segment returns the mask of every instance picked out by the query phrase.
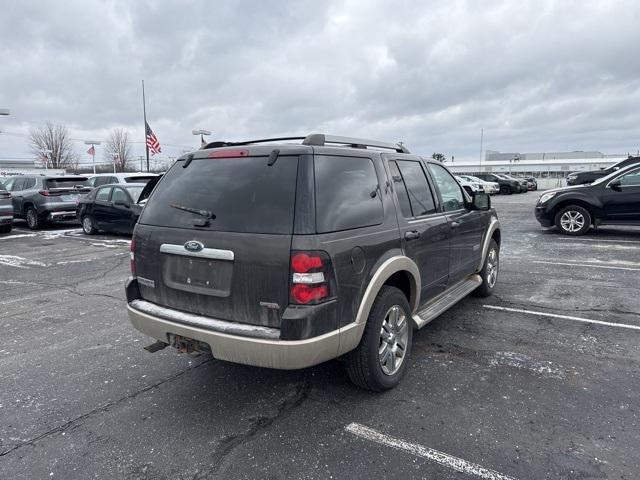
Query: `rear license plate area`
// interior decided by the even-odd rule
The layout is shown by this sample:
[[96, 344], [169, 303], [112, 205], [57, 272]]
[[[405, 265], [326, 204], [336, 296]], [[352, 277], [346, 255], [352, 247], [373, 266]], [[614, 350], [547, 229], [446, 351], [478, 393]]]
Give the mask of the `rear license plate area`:
[[78, 195], [76, 194], [69, 194], [67, 195], [62, 195], [61, 198], [64, 201], [69, 201], [67, 202], [74, 201], [78, 198]]
[[223, 297], [229, 297], [233, 268], [233, 261], [192, 257], [181, 255], [163, 254], [163, 279], [165, 284], [172, 288], [193, 293]]

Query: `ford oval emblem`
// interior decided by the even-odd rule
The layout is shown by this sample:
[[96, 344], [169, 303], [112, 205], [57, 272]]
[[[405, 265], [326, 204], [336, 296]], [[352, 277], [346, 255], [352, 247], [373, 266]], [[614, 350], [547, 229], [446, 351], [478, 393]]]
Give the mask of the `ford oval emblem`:
[[184, 245], [185, 250], [192, 252], [199, 252], [203, 250], [204, 249], [204, 245], [200, 242], [198, 241], [193, 240], [186, 242]]

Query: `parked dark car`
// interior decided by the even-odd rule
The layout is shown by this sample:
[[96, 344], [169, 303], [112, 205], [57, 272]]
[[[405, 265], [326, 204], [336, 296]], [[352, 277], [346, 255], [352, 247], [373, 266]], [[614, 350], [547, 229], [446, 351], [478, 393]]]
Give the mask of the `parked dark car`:
[[87, 195], [79, 199], [76, 211], [77, 217], [80, 221], [85, 234], [91, 235], [101, 231], [131, 235], [143, 207], [137, 203], [145, 187], [144, 183], [129, 183], [127, 184], [120, 184], [104, 185], [93, 190]]
[[8, 233], [12, 230], [13, 214], [13, 207], [12, 203], [11, 194], [5, 189], [4, 185], [0, 181], [0, 233]]
[[92, 190], [87, 181], [87, 177], [77, 176], [59, 176], [30, 175], [26, 176], [17, 176], [5, 181], [5, 187], [12, 195], [12, 201], [15, 218], [26, 219], [28, 227], [33, 230], [41, 229], [46, 222], [52, 222], [75, 219], [76, 201], [78, 197]]
[[500, 175], [491, 173], [475, 173], [474, 176], [486, 181], [495, 182], [499, 184], [501, 194], [506, 194], [521, 193], [522, 191], [521, 183], [519, 180], [515, 179], [506, 178]]
[[399, 382], [407, 366], [413, 330], [423, 326], [473, 291], [487, 297], [495, 287], [499, 268], [500, 224], [485, 192], [469, 196], [442, 163], [410, 154], [404, 146], [360, 139], [313, 134], [306, 137], [232, 143], [218, 142], [179, 158], [157, 184], [140, 217], [131, 242], [133, 277], [126, 286], [129, 316], [135, 328], [158, 341], [146, 347], [151, 352], [171, 345], [184, 352], [210, 352], [218, 359], [268, 368], [301, 369], [344, 355], [349, 376], [355, 384], [374, 391], [391, 388]]
[[546, 191], [540, 198], [535, 208], [535, 214], [538, 221], [543, 227], [556, 226], [560, 232], [569, 235], [581, 235], [587, 232], [591, 226], [608, 225], [640, 225], [640, 162], [622, 168], [596, 180], [588, 185], [573, 186]]
[[631, 157], [630, 157], [615, 164], [609, 167], [598, 170], [582, 172], [573, 172], [568, 175], [565, 182], [570, 186], [575, 185], [588, 184], [598, 179], [608, 175], [628, 165], [631, 165], [640, 162], [640, 157]]

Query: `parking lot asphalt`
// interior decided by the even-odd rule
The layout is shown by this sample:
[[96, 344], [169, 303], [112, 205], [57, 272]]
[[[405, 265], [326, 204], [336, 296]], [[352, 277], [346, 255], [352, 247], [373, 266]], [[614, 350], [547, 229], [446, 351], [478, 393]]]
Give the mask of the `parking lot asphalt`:
[[57, 478], [67, 479], [350, 478], [637, 479], [640, 473], [640, 228], [606, 227], [574, 239], [541, 229], [532, 213], [536, 193], [492, 198], [503, 227], [500, 275], [495, 295], [487, 299], [468, 297], [414, 335], [414, 346], [407, 376], [397, 389], [379, 395], [360, 390], [349, 383], [340, 360], [293, 373], [255, 368], [164, 350], [151, 355], [141, 348], [152, 341], [133, 330], [126, 315], [123, 285], [129, 273], [128, 238], [102, 235], [86, 237], [76, 225], [64, 225], [33, 233], [17, 221], [13, 233], [0, 237], [0, 321], [4, 340], [0, 348], [0, 478]]

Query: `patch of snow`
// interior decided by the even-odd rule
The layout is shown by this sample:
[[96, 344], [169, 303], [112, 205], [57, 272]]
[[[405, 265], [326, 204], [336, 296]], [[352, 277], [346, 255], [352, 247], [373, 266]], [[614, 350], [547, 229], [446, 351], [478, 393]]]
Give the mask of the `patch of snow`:
[[29, 266], [36, 266], [45, 267], [48, 266], [44, 263], [33, 260], [30, 260], [22, 257], [10, 255], [0, 255], [0, 265], [5, 265], [18, 268], [29, 268]]
[[495, 367], [502, 366], [508, 366], [516, 368], [528, 370], [545, 377], [556, 378], [565, 378], [565, 372], [560, 369], [555, 367], [553, 363], [549, 361], [538, 361], [526, 355], [514, 352], [503, 352], [497, 351], [490, 361], [490, 365]]

